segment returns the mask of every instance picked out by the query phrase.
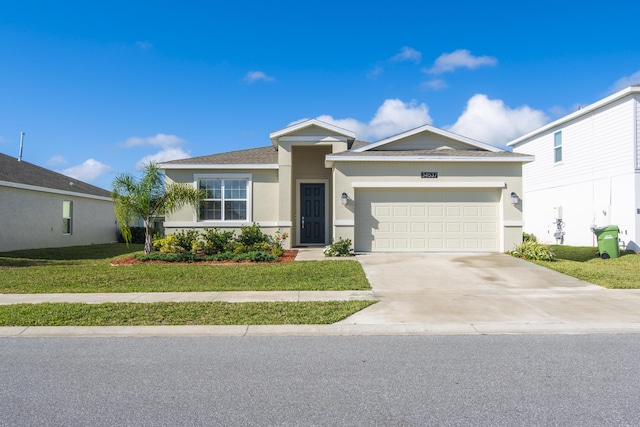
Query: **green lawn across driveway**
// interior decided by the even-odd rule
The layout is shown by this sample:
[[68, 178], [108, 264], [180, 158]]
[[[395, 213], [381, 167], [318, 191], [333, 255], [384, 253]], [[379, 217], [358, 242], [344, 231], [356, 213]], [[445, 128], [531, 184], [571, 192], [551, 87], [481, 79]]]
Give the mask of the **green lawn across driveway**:
[[559, 245], [551, 245], [550, 249], [556, 254], [557, 260], [551, 262], [533, 261], [537, 264], [573, 277], [611, 289], [640, 289], [640, 256], [632, 251], [623, 252], [619, 258], [607, 259], [601, 259], [595, 256], [598, 248], [590, 247], [579, 247]]
[[182, 292], [229, 291], [367, 290], [370, 286], [360, 265], [357, 261], [336, 261], [238, 264], [227, 265], [173, 264], [144, 264], [111, 266], [110, 261], [141, 250], [141, 245], [107, 244], [78, 247], [22, 251], [0, 254], [0, 293], [84, 293], [107, 292]]

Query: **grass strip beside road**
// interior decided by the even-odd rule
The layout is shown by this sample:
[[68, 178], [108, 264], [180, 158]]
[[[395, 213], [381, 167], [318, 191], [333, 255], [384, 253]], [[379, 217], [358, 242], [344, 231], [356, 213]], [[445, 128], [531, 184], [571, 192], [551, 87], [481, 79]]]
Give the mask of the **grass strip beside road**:
[[374, 301], [332, 301], [328, 302], [266, 302], [244, 303], [210, 302], [106, 303], [100, 304], [68, 303], [21, 304], [0, 306], [0, 326], [146, 326], [169, 325], [274, 325], [297, 324], [329, 324], [334, 323], [376, 302]]
[[278, 263], [262, 263], [219, 265], [181, 264], [141, 264], [117, 266], [108, 265], [113, 259], [140, 250], [136, 245], [111, 244], [6, 253], [0, 254], [0, 293], [53, 293], [140, 292], [195, 292], [218, 291], [277, 291], [332, 290], [365, 290], [371, 288], [360, 265], [357, 261], [318, 261]]
[[573, 277], [611, 289], [640, 289], [640, 278], [638, 274], [640, 270], [640, 256], [632, 251], [623, 252], [619, 258], [603, 259], [595, 256], [598, 248], [590, 247], [581, 247], [558, 245], [551, 245], [550, 249], [556, 254], [557, 260], [552, 262], [533, 261], [537, 264]]

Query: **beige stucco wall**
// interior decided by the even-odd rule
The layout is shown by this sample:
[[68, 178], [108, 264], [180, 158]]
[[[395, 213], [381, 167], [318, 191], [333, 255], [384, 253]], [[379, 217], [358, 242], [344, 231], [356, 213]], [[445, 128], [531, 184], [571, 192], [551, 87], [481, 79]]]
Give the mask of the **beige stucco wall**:
[[[348, 238], [354, 241], [356, 191], [353, 187], [354, 182], [378, 183], [382, 186], [389, 183], [407, 183], [418, 186], [439, 185], [449, 183], [505, 182], [505, 187], [501, 189], [502, 229], [502, 250], [509, 250], [522, 241], [522, 204], [512, 205], [510, 196], [511, 192], [522, 195], [521, 163], [512, 163], [462, 162], [456, 163], [432, 162], [349, 162], [340, 161], [334, 163], [333, 235], [335, 239]], [[438, 172], [438, 178], [434, 179], [420, 178], [423, 171]], [[340, 203], [340, 196], [344, 191], [349, 197], [349, 203], [345, 206]]]
[[[113, 211], [113, 202], [109, 199], [98, 199], [72, 195], [65, 195], [48, 192], [0, 186], [0, 216], [2, 224], [0, 228], [0, 251], [8, 251], [26, 249], [73, 246], [95, 244], [110, 243], [117, 241], [117, 228]], [[72, 226], [72, 234], [66, 235], [62, 233], [63, 220], [62, 222], [63, 201], [73, 201]]]
[[258, 223], [265, 234], [274, 235], [278, 231], [290, 233], [289, 227], [280, 225], [278, 221], [279, 192], [278, 175], [278, 170], [274, 169], [257, 170], [245, 169], [217, 169], [173, 170], [165, 170], [167, 183], [180, 182], [195, 185], [195, 175], [206, 175], [224, 177], [230, 174], [237, 175], [247, 175], [251, 177], [252, 184], [251, 207], [251, 217], [250, 221], [228, 223], [212, 221], [197, 221], [196, 212], [193, 207], [187, 206], [165, 217], [165, 233], [170, 234], [192, 228], [198, 229], [211, 228], [217, 228], [227, 230], [232, 230], [239, 234], [241, 225], [249, 225], [253, 222]]

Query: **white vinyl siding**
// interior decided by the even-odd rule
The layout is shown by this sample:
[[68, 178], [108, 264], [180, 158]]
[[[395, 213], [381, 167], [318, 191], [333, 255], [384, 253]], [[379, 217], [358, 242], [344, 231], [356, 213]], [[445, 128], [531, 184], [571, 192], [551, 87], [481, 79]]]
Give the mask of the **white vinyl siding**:
[[499, 252], [500, 232], [500, 190], [438, 189], [397, 189], [393, 190], [373, 189], [358, 189], [356, 196], [356, 225], [355, 234], [356, 250], [361, 251], [399, 252], [403, 251], [470, 252]]
[[625, 98], [562, 124], [562, 147], [563, 167], [555, 167], [554, 154], [550, 148], [554, 146], [554, 135], [560, 128], [551, 129], [517, 145], [513, 151], [535, 156], [535, 161], [523, 166], [523, 205], [524, 231], [535, 235], [545, 243], [554, 243], [553, 233], [555, 229], [553, 207], [563, 206], [565, 229], [565, 245], [593, 245], [594, 241], [590, 227], [617, 224], [621, 230], [621, 242], [636, 242], [634, 178], [637, 158], [635, 137], [639, 126], [636, 112], [637, 102], [632, 98]]

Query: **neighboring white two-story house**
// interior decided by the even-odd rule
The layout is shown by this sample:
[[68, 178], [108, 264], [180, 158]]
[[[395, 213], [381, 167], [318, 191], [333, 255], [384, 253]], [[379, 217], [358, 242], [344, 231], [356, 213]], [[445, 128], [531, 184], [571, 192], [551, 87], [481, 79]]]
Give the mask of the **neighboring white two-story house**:
[[620, 242], [622, 247], [640, 251], [640, 85], [634, 85], [616, 93], [512, 141], [508, 144], [518, 153], [526, 153], [535, 157], [535, 161], [523, 165], [523, 209], [524, 231], [535, 234], [540, 241], [548, 243], [562, 242], [571, 245], [593, 246], [597, 245], [591, 228], [617, 224], [620, 230]]

